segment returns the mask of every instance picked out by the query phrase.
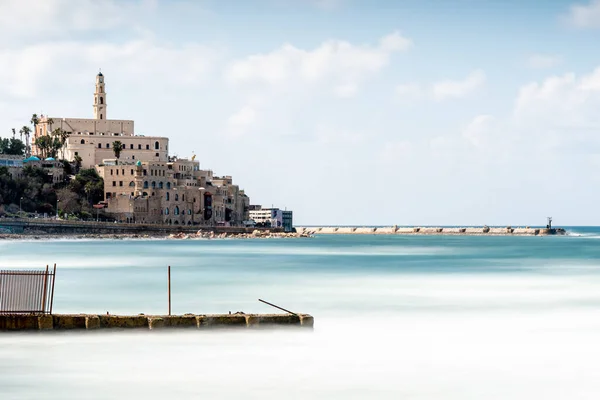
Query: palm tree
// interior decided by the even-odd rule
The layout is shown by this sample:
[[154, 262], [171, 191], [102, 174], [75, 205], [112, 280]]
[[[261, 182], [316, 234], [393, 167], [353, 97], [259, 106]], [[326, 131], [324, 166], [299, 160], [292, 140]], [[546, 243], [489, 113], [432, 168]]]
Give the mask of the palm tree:
[[61, 158], [64, 159], [64, 154], [66, 143], [66, 141], [69, 136], [67, 132], [60, 128], [57, 128], [52, 131], [52, 135], [59, 140], [60, 144], [59, 150], [60, 149], [61, 150], [61, 154], [62, 154]]
[[[16, 133], [16, 132], [15, 128], [12, 128], [12, 131], [13, 139], [15, 139]], [[22, 140], [22, 136], [21, 134], [21, 138]]]
[[116, 162], [118, 165], [118, 161], [120, 157], [122, 151], [124, 147], [121, 141], [116, 141], [112, 143], [113, 147], [113, 151], [116, 158]]
[[26, 157], [30, 157], [31, 153], [30, 149], [29, 140], [31, 132], [31, 129], [27, 126], [23, 126], [20, 131], [20, 134], [25, 136], [26, 138]]

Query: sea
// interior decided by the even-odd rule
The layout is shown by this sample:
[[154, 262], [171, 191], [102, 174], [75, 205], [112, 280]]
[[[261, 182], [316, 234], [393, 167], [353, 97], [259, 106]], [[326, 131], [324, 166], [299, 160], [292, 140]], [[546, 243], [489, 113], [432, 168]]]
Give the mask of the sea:
[[166, 314], [168, 310], [167, 267], [171, 267], [172, 313], [263, 313], [280, 312], [257, 300], [263, 299], [295, 312], [314, 315], [314, 329], [225, 330], [107, 331], [0, 333], [0, 399], [475, 399], [599, 399], [600, 393], [600, 227], [569, 227], [567, 236], [535, 237], [437, 236], [322, 235], [313, 238], [275, 239], [131, 240], [98, 240], [0, 241], [0, 269], [38, 269], [57, 263], [54, 313]]

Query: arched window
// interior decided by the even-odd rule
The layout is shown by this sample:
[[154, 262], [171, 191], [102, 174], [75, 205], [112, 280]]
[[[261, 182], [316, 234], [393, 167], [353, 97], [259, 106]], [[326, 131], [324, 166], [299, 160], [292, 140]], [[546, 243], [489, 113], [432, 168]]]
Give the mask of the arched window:
[[134, 148], [133, 144], [130, 144], [130, 149], [133, 150]]
[[130, 187], [134, 187], [135, 185], [135, 184], [132, 180], [129, 185]]
[[170, 199], [170, 195], [168, 191], [166, 194], [166, 200], [169, 201]]
[[102, 148], [102, 144], [100, 143], [98, 143], [98, 148]]
[[144, 186], [143, 187], [144, 189], [148, 189], [148, 181], [144, 181]]
[[171, 189], [171, 183], [169, 182], [167, 182], [167, 186], [166, 184], [167, 189]]
[[155, 150], [159, 150], [160, 146], [158, 141], [156, 141], [154, 146], [155, 148]]
[[168, 206], [165, 210], [165, 215], [169, 215], [169, 209]]
[[196, 202], [196, 198], [194, 196], [193, 200], [194, 204]]
[[100, 119], [103, 119], [103, 115], [101, 113], [100, 115]]
[[151, 185], [153, 190], [154, 189], [156, 188], [156, 183], [154, 180]]
[[80, 144], [85, 144], [85, 140], [83, 138], [80, 142]]
[[182, 201], [185, 201], [185, 196], [186, 195], [182, 194]]
[[179, 212], [179, 208], [177, 205], [174, 210], [174, 215], [179, 215], [180, 211]]
[[100, 104], [104, 104], [103, 97], [100, 97]]
[[109, 149], [110, 148], [110, 144], [108, 143], [106, 143], [106, 148]]
[[163, 189], [163, 182], [159, 182], [159, 189]]
[[188, 215], [192, 215], [192, 210], [190, 209], [188, 209]]
[[178, 194], [175, 194], [175, 201], [179, 201], [179, 197]]

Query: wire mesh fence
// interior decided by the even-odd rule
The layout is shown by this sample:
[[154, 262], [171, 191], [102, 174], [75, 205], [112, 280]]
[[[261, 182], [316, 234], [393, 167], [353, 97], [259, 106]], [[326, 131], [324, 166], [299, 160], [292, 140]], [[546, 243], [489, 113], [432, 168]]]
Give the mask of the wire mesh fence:
[[56, 272], [56, 263], [51, 270], [47, 265], [45, 270], [0, 270], [0, 314], [52, 314], [54, 287]]

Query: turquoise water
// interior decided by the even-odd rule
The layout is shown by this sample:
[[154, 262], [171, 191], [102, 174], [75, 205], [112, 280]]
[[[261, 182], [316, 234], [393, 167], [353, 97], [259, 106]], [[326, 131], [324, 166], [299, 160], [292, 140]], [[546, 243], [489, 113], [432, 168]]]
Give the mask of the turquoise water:
[[286, 329], [254, 332], [74, 332], [43, 334], [1, 334], [0, 339], [0, 399], [208, 398], [213, 399], [261, 398], [420, 399], [597, 399], [600, 394], [600, 372], [597, 367], [600, 351], [600, 228], [570, 228], [570, 237], [350, 236], [320, 236], [310, 239], [230, 240], [197, 240], [0, 242], [0, 268], [35, 268], [58, 263], [54, 308], [56, 313], [167, 313], [167, 265], [172, 267], [173, 313], [273, 312], [258, 297], [316, 317], [313, 332]]

